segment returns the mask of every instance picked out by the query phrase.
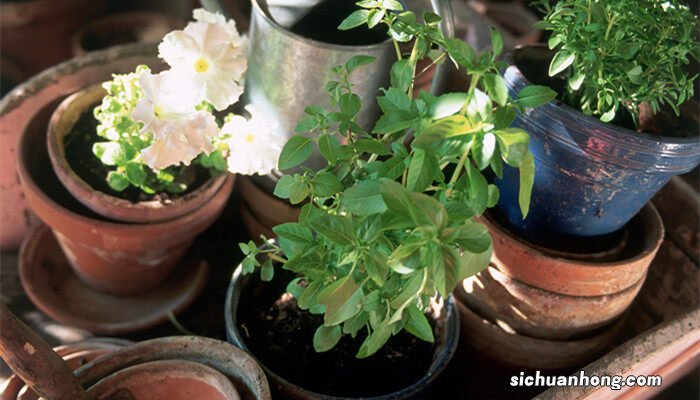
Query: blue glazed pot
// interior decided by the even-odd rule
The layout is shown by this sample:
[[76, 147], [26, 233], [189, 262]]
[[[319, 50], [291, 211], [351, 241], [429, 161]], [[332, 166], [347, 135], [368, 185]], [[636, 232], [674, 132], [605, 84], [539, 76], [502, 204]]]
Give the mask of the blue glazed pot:
[[[609, 234], [620, 229], [674, 176], [690, 171], [700, 163], [700, 138], [675, 138], [649, 135], [602, 122], [556, 100], [546, 105], [518, 114], [513, 125], [529, 132], [531, 137], [530, 149], [534, 156], [536, 168], [532, 199], [528, 216], [523, 220], [518, 204], [519, 174], [517, 169], [505, 167], [503, 179], [495, 182], [501, 192], [499, 207], [514, 227], [532, 241], [541, 242], [563, 235], [590, 236]], [[504, 73], [511, 95], [515, 95], [525, 86], [531, 83], [517, 66], [522, 66], [526, 72], [546, 71], [549, 54], [543, 46], [518, 49], [513, 55], [513, 64]], [[540, 71], [527, 71], [534, 66], [540, 67]]]

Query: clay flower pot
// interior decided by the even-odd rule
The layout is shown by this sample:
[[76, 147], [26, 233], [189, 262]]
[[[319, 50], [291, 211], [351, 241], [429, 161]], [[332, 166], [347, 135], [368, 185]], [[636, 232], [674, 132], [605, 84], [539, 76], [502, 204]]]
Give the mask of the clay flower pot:
[[522, 237], [499, 223], [495, 219], [487, 217], [483, 219], [493, 238], [493, 250], [492, 263], [500, 271], [506, 275], [530, 286], [555, 293], [573, 296], [593, 297], [618, 294], [635, 286], [643, 279], [664, 238], [664, 229], [662, 220], [653, 205], [649, 202], [627, 226], [629, 234], [625, 248], [620, 250], [614, 259], [605, 261], [565, 258], [558, 254], [551, 254], [541, 246], [534, 246]]
[[[102, 338], [93, 338], [83, 341], [65, 345], [54, 348], [54, 351], [65, 360], [70, 370], [75, 370], [88, 363], [100, 357], [130, 344], [130, 341], [120, 339]], [[24, 381], [16, 375], [12, 375], [3, 386], [2, 394], [0, 396], [0, 400], [38, 400], [39, 396], [26, 386]]]
[[[292, 275], [281, 270], [277, 272], [273, 282], [261, 282], [258, 274], [242, 275], [242, 269], [240, 265], [235, 271], [227, 293], [225, 313], [227, 337], [229, 341], [252, 354], [261, 364], [273, 386], [273, 393], [285, 398], [319, 400], [348, 400], [358, 398], [376, 400], [430, 398], [431, 385], [438, 379], [455, 353], [459, 335], [459, 318], [452, 299], [445, 301], [436, 321], [436, 347], [426, 361], [426, 371], [414, 382], [405, 387], [391, 393], [364, 395], [360, 397], [323, 394], [304, 387], [276, 373], [280, 366], [271, 364], [267, 365], [263, 362], [247, 342], [246, 338], [253, 334], [252, 326], [241, 326], [240, 310], [246, 307], [239, 304], [253, 302], [260, 299], [257, 294], [270, 285], [282, 285], [277, 295], [277, 286], [273, 289], [277, 298], [284, 293], [284, 287]], [[336, 365], [348, 365], [348, 360], [343, 360], [332, 350], [328, 353], [319, 353], [304, 355], [315, 361], [330, 357]], [[312, 333], [308, 338], [309, 343], [294, 343], [295, 339], [286, 338], [288, 346], [313, 352], [311, 345]], [[367, 391], [363, 381], [373, 381], [377, 378], [373, 375], [354, 379], [355, 390]], [[373, 357], [381, 357], [381, 351], [361, 362], [372, 363]], [[342, 373], [349, 374], [347, 366]], [[354, 357], [353, 353], [348, 357]]]
[[288, 202], [278, 198], [272, 194], [268, 193], [254, 182], [250, 177], [240, 176], [237, 181], [237, 187], [245, 204], [241, 208], [241, 216], [252, 239], [260, 244], [261, 242], [260, 236], [264, 234], [267, 238], [271, 238], [275, 236], [272, 230], [273, 227], [284, 223], [297, 221], [300, 213], [300, 207], [293, 206]]
[[[222, 212], [232, 189], [234, 177], [230, 175], [204, 185], [201, 193], [206, 193], [210, 197], [204, 201], [186, 196], [183, 207], [191, 209], [184, 213], [176, 212], [172, 214], [178, 216], [157, 222], [141, 223], [116, 222], [94, 213], [84, 207], [58, 183], [53, 173], [46, 148], [46, 135], [39, 129], [27, 129], [22, 136], [18, 153], [20, 175], [24, 192], [29, 205], [42, 220], [53, 229], [61, 247], [79, 277], [87, 284], [99, 290], [117, 294], [129, 294], [143, 292], [163, 281], [178, 264], [182, 256], [197, 235], [205, 230]], [[100, 194], [95, 193], [82, 200], [100, 198]], [[200, 204], [198, 208], [190, 205], [190, 200]], [[211, 186], [219, 186], [216, 190]]]
[[195, 399], [220, 400], [240, 400], [238, 393], [233, 385], [226, 376], [211, 367], [193, 362], [180, 360], [165, 360], [148, 362], [131, 366], [116, 372], [102, 379], [86, 391], [94, 400], [109, 400], [119, 395], [121, 391], [127, 391], [137, 400], [143, 399], [164, 400], [186, 400]]
[[477, 314], [461, 301], [456, 301], [460, 316], [462, 341], [488, 357], [511, 366], [541, 370], [556, 370], [580, 367], [593, 360], [605, 352], [613, 338], [617, 335], [625, 319], [623, 319], [599, 332], [586, 337], [570, 340], [552, 340], [535, 338], [521, 334], [507, 327], [503, 327], [496, 321], [490, 320]]
[[[669, 127], [660, 136], [630, 130], [589, 116], [555, 99], [548, 104], [517, 115], [513, 125], [530, 133], [530, 148], [535, 160], [536, 172], [529, 212], [524, 221], [518, 205], [519, 176], [517, 169], [504, 168], [504, 179], [495, 181], [501, 192], [499, 207], [507, 216], [514, 228], [536, 243], [548, 236], [556, 237], [560, 235], [593, 236], [608, 234], [621, 229], [673, 176], [690, 171], [700, 164], [700, 141], [695, 132], [698, 126], [697, 115], [685, 112], [678, 121], [687, 126], [689, 137], [669, 137], [677, 130], [682, 130], [683, 126]], [[534, 79], [540, 84], [553, 84], [532, 78], [536, 76], [545, 76], [551, 53], [544, 46], [520, 48], [512, 54], [513, 64], [503, 73], [510, 91], [514, 96]]]
[[137, 400], [171, 400], [204, 399], [229, 400], [246, 399], [271, 400], [268, 382], [261, 368], [250, 356], [240, 349], [225, 342], [207, 338], [191, 336], [178, 336], [155, 339], [134, 344], [105, 356], [78, 369], [75, 373], [77, 380], [96, 399], [106, 399], [111, 394], [117, 394], [120, 389], [128, 389]]
[[80, 56], [89, 52], [127, 43], [158, 43], [168, 32], [184, 27], [184, 22], [161, 13], [144, 11], [135, 11], [104, 16], [87, 23], [74, 33], [71, 40], [71, 48], [74, 56]]

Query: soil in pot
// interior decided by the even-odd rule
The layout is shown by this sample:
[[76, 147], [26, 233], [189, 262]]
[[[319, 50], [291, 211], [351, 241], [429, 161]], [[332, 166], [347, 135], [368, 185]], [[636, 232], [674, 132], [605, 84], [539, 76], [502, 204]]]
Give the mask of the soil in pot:
[[312, 343], [315, 330], [323, 323], [322, 315], [313, 315], [297, 308], [295, 299], [285, 292], [286, 285], [292, 278], [292, 274], [279, 270], [273, 282], [260, 284], [255, 282], [246, 286], [241, 294], [237, 317], [237, 324], [243, 335], [250, 352], [264, 365], [282, 378], [307, 390], [328, 395], [347, 397], [362, 397], [377, 396], [399, 391], [419, 381], [430, 368], [437, 343], [427, 343], [404, 331], [390, 339], [378, 353], [366, 359], [357, 359], [355, 355], [365, 337], [361, 333], [354, 339], [344, 336], [332, 350], [322, 353], [315, 353]]
[[146, 194], [134, 186], [130, 186], [122, 192], [118, 192], [110, 188], [106, 180], [107, 175], [114, 168], [105, 165], [95, 156], [92, 150], [94, 143], [106, 141], [95, 133], [99, 122], [94, 118], [93, 110], [100, 104], [95, 104], [82, 114], [71, 130], [65, 137], [64, 141], [66, 158], [70, 166], [76, 174], [94, 189], [112, 196], [131, 201], [135, 203], [141, 201], [159, 201], [167, 204], [169, 199], [189, 193], [202, 186], [212, 176], [207, 170], [200, 166], [194, 164], [186, 168], [185, 177], [191, 181], [186, 192], [177, 195], [161, 192], [151, 195]]

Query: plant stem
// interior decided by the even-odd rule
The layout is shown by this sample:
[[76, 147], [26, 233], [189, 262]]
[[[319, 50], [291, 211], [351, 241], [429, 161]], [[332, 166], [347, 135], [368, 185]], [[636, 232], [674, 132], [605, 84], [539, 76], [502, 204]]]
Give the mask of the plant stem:
[[427, 66], [418, 73], [415, 75], [414, 79], [418, 77], [424, 73], [433, 66], [445, 57], [448, 53], [446, 52], [444, 52], [429, 65]]
[[449, 198], [451, 193], [453, 189], [453, 185], [456, 183], [467, 160], [471, 145], [469, 143], [461, 156], [456, 168], [449, 182], [449, 187], [445, 193], [447, 198]]

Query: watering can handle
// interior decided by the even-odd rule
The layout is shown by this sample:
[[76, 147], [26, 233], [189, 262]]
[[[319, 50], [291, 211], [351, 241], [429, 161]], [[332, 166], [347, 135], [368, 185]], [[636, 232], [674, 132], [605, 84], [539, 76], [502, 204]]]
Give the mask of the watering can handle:
[[15, 316], [4, 304], [0, 304], [0, 351], [0, 355], [17, 375], [38, 394], [48, 400], [86, 400], [90, 399], [62, 358], [52, 350], [48, 344]]
[[[455, 29], [454, 16], [452, 8], [451, 0], [431, 0], [431, 2], [434, 12], [442, 18], [439, 27], [442, 29], [444, 36], [450, 38], [455, 36]], [[448, 77], [452, 64], [448, 62], [444, 62], [437, 67], [431, 87], [431, 91], [435, 96], [443, 93], [447, 84]]]

